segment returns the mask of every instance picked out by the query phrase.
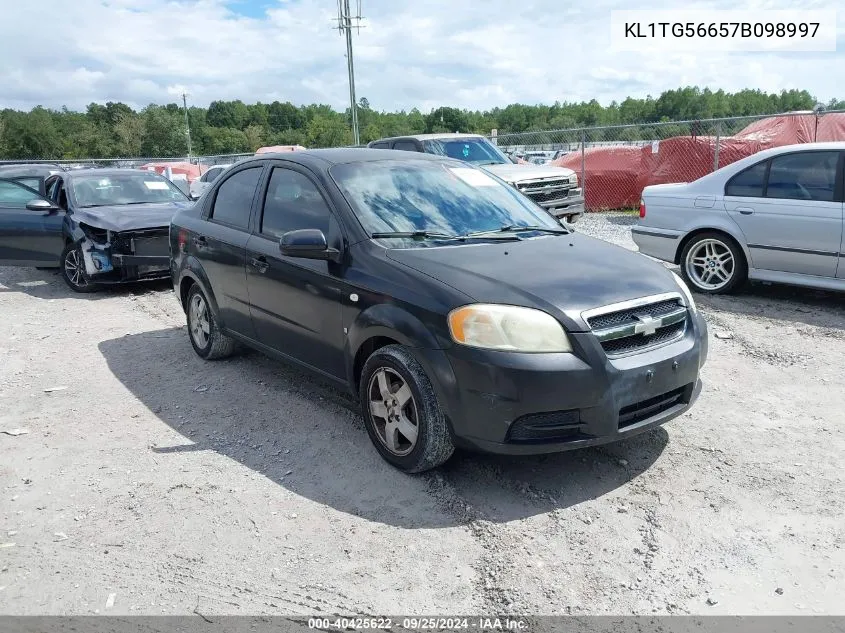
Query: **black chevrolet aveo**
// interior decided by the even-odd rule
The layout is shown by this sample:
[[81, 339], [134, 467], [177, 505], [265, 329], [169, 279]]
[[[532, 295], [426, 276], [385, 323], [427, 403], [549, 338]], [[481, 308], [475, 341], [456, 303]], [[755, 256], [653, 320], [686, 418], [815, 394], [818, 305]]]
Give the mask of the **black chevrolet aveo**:
[[194, 207], [176, 214], [170, 229], [171, 267], [174, 287], [186, 313], [190, 340], [198, 356], [211, 360], [231, 355], [240, 343], [305, 367], [342, 384], [359, 397], [367, 430], [380, 455], [404, 472], [420, 472], [443, 464], [457, 447], [507, 454], [549, 453], [624, 439], [672, 419], [688, 409], [700, 393], [699, 373], [707, 354], [706, 327], [686, 286], [673, 272], [643, 256], [572, 231], [506, 183], [467, 163], [424, 154], [370, 149], [332, 149], [259, 156], [234, 165], [205, 192]]

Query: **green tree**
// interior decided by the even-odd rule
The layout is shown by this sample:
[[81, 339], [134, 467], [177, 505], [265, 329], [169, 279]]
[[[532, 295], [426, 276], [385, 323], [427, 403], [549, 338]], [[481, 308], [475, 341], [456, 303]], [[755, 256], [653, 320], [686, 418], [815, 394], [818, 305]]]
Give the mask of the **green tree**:
[[178, 113], [161, 106], [150, 105], [142, 112], [144, 131], [141, 144], [141, 153], [147, 157], [175, 157], [187, 154], [187, 139], [185, 135], [184, 124]]
[[307, 145], [310, 147], [338, 147], [347, 146], [352, 144], [352, 137], [351, 130], [345, 125], [343, 121], [335, 117], [330, 118], [316, 113], [311, 119], [306, 128], [306, 133]]

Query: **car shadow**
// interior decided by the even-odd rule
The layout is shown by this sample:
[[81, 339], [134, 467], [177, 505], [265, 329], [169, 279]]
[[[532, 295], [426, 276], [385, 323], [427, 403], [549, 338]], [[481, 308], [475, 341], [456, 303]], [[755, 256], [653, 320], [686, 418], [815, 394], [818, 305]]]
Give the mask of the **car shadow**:
[[613, 445], [559, 454], [519, 458], [459, 453], [439, 470], [415, 476], [404, 475], [383, 461], [371, 444], [353, 396], [300, 370], [257, 353], [236, 356], [225, 361], [205, 362], [194, 355], [184, 326], [124, 336], [99, 343], [100, 350], [113, 374], [156, 416], [185, 439], [152, 448], [162, 459], [185, 452], [213, 451], [255, 471], [296, 494], [344, 512], [376, 522], [403, 527], [443, 527], [463, 524], [476, 519], [504, 522], [565, 508], [609, 493], [640, 475], [654, 463], [668, 442], [668, 434], [661, 428]]
[[753, 282], [747, 284], [734, 294], [709, 296], [700, 294], [695, 295], [696, 303], [705, 309], [732, 313], [743, 316], [761, 317], [810, 326], [845, 330], [845, 293], [793, 286]]
[[138, 294], [154, 291], [159, 291], [171, 288], [171, 281], [167, 279], [110, 285], [104, 286], [96, 292], [88, 293], [78, 293], [71, 290], [63, 280], [58, 268], [39, 269], [30, 267], [0, 267], [0, 294], [19, 292], [38, 299], [47, 300], [70, 298], [76, 298], [90, 300], [99, 300], [121, 295]]

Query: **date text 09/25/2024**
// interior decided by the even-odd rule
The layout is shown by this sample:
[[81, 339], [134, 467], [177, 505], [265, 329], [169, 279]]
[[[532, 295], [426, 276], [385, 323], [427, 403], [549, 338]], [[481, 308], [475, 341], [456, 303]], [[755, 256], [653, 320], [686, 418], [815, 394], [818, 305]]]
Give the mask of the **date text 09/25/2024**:
[[328, 631], [335, 630], [380, 630], [435, 631], [460, 630], [481, 630], [526, 631], [529, 624], [524, 619], [509, 617], [460, 616], [462, 617], [403, 617], [399, 618], [385, 617], [343, 617], [309, 618], [308, 625], [311, 629]]

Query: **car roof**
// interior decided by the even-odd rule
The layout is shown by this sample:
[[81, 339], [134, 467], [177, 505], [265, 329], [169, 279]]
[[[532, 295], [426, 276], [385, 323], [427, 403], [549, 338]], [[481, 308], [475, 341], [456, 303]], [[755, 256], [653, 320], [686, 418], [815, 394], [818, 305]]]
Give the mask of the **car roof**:
[[67, 172], [64, 176], [70, 179], [77, 178], [81, 176], [99, 176], [103, 177], [127, 174], [139, 174], [155, 176], [161, 176], [156, 172], [147, 170], [120, 168], [88, 168], [82, 168]]
[[487, 138], [480, 134], [470, 133], [429, 133], [427, 134], [412, 134], [378, 139], [372, 143], [378, 142], [391, 141], [410, 138], [420, 140], [440, 140], [472, 138]]
[[304, 150], [272, 154], [264, 154], [246, 159], [237, 163], [239, 165], [270, 159], [278, 159], [303, 165], [307, 167], [326, 168], [339, 164], [360, 163], [388, 160], [407, 159], [425, 161], [450, 160], [439, 156], [417, 152], [409, 152], [393, 150], [348, 147], [350, 148], [339, 148]]
[[56, 164], [46, 164], [21, 163], [17, 164], [6, 164], [0, 165], [0, 175], [7, 176], [10, 174], [16, 174], [20, 176], [38, 176], [47, 177], [53, 172], [59, 171], [64, 172], [64, 168]]

